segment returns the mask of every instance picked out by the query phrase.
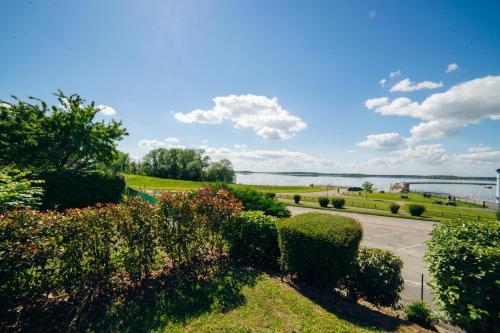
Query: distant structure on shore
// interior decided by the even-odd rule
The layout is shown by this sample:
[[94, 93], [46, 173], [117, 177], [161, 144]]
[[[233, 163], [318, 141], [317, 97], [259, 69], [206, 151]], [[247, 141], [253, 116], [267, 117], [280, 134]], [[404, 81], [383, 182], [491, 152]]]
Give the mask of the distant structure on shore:
[[391, 187], [391, 191], [397, 193], [406, 193], [410, 191], [410, 183], [406, 182], [397, 182]]
[[496, 170], [497, 176], [496, 193], [496, 202], [498, 207], [500, 208], [500, 168]]

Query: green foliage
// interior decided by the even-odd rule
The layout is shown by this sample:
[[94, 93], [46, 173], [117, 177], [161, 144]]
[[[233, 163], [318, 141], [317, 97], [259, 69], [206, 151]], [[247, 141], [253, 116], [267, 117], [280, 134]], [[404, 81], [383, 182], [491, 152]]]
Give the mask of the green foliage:
[[125, 182], [124, 177], [120, 175], [97, 171], [81, 172], [70, 170], [63, 171], [43, 172], [38, 176], [45, 181], [43, 187], [45, 192], [43, 197], [42, 210], [53, 209], [62, 210], [70, 208], [80, 208], [94, 205], [98, 203], [119, 203], [125, 190]]
[[193, 149], [172, 148], [172, 149], [159, 148], [150, 151], [144, 158], [142, 168], [146, 175], [155, 177], [185, 180], [194, 180], [199, 181], [203, 179], [205, 169], [206, 169], [210, 162], [208, 157], [203, 155], [203, 150]]
[[236, 177], [231, 161], [225, 159], [219, 160], [221, 161], [211, 163], [208, 167], [204, 172], [204, 180], [212, 182], [232, 183], [235, 181]]
[[297, 194], [296, 193], [293, 197], [293, 199], [295, 203], [295, 204], [299, 204], [301, 199], [301, 195]]
[[345, 203], [345, 199], [341, 198], [333, 198], [332, 197], [331, 202], [334, 208], [338, 209], [342, 209], [344, 207]]
[[404, 281], [401, 274], [403, 264], [402, 260], [391, 252], [386, 250], [380, 249], [361, 247], [358, 253], [356, 261], [353, 270], [345, 281], [345, 285], [349, 295], [354, 299], [362, 298], [367, 301], [377, 306], [395, 306], [399, 300], [401, 291], [404, 289]]
[[268, 215], [282, 218], [291, 216], [291, 214], [284, 203], [270, 198], [263, 193], [251, 189], [225, 185], [227, 184], [218, 184], [219, 188], [224, 188], [237, 198], [244, 205], [244, 210], [249, 211], [261, 211]]
[[400, 205], [395, 203], [391, 203], [390, 205], [390, 209], [391, 213], [396, 214], [398, 214], [400, 207]]
[[276, 193], [272, 192], [265, 192], [266, 197], [267, 197], [271, 199], [275, 199], [276, 195]]
[[0, 107], [0, 160], [3, 165], [13, 164], [20, 168], [31, 169], [36, 171], [74, 169], [81, 170], [101, 164], [108, 165], [113, 159], [116, 152], [116, 142], [122, 139], [127, 133], [120, 122], [113, 120], [108, 122], [102, 121], [98, 122], [93, 119], [101, 109], [93, 103], [84, 105], [85, 100], [76, 94], [68, 96], [59, 91], [55, 94], [60, 104], [49, 107], [47, 103], [31, 97], [36, 103], [22, 101], [14, 97], [15, 103], [2, 102], [8, 107]]
[[365, 192], [365, 197], [367, 197], [369, 191], [370, 192], [371, 192], [374, 186], [374, 184], [368, 181], [366, 181], [362, 184], [361, 188], [362, 187]]
[[436, 299], [451, 322], [468, 331], [481, 332], [494, 332], [498, 327], [499, 292], [500, 274], [500, 224], [496, 222], [458, 220], [436, 224], [432, 232], [425, 258], [428, 264]]
[[404, 307], [404, 311], [406, 316], [408, 320], [417, 324], [421, 326], [429, 329], [433, 327], [433, 316], [432, 311], [427, 304], [421, 301], [415, 301], [410, 303]]
[[10, 167], [5, 167], [0, 169], [0, 215], [14, 208], [23, 208], [30, 207], [34, 208], [39, 206], [41, 202], [41, 197], [43, 193], [42, 187], [37, 186], [44, 182], [37, 180], [31, 180], [27, 178], [30, 172], [23, 172], [17, 169]]
[[328, 207], [329, 202], [330, 202], [328, 198], [326, 197], [319, 197], [318, 200], [318, 202], [320, 206], [326, 208], [324, 207]]
[[278, 262], [279, 252], [277, 227], [275, 218], [267, 215], [259, 211], [246, 211], [241, 213], [240, 217], [228, 228], [228, 233], [226, 237], [230, 245], [230, 252], [233, 257], [250, 263], [265, 267], [276, 268]]
[[52, 212], [46, 213], [24, 210], [7, 213], [0, 221], [0, 315], [0, 322], [6, 320], [12, 323], [23, 317], [24, 312], [38, 304], [47, 304], [47, 295], [67, 306], [89, 304], [132, 282], [138, 285], [148, 279], [152, 272], [166, 272], [182, 266], [191, 274], [185, 278], [192, 284], [197, 276], [210, 274], [210, 262], [219, 261], [227, 246], [223, 236], [227, 228], [235, 222], [241, 212], [241, 204], [225, 190], [206, 187], [196, 193], [180, 192], [167, 192], [162, 195], [157, 206], [133, 199], [129, 205], [111, 205], [68, 210], [63, 213]]
[[279, 230], [279, 242], [281, 254], [281, 264], [285, 271], [296, 275], [305, 281], [325, 287], [332, 288], [336, 287], [345, 276], [350, 272], [357, 253], [362, 234], [362, 229], [359, 223], [351, 218], [327, 214], [313, 213], [307, 213], [285, 220], [278, 224]]
[[500, 221], [500, 210], [499, 208], [496, 212], [496, 220], [499, 221]]
[[129, 154], [117, 150], [112, 161], [108, 167], [106, 167], [106, 165], [101, 166], [102, 169], [107, 169], [115, 173], [133, 173], [134, 171], [134, 167], [133, 163], [130, 158]]
[[426, 209], [425, 206], [418, 204], [408, 204], [410, 205], [406, 205], [406, 210], [413, 216], [420, 216], [424, 213]]

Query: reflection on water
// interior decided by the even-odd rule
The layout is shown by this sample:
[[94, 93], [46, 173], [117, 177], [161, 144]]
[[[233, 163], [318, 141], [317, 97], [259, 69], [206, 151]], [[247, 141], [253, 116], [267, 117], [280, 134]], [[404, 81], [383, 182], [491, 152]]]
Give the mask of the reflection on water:
[[[331, 185], [360, 186], [364, 181], [371, 181], [378, 190], [389, 190], [392, 184], [402, 181], [411, 182], [437, 182], [441, 180], [420, 178], [419, 179], [409, 178], [393, 178], [373, 177], [357, 178], [355, 177], [303, 176], [277, 175], [271, 174], [241, 174], [237, 173], [237, 182], [243, 184], [281, 185], [303, 185], [307, 186], [311, 184], [320, 185]], [[445, 193], [449, 193], [453, 196], [467, 196], [479, 200], [495, 201], [495, 186], [489, 189], [479, 185], [449, 184], [416, 184], [411, 186], [411, 190]], [[452, 181], [447, 180], [445, 182], [474, 183], [475, 181], [462, 180]]]

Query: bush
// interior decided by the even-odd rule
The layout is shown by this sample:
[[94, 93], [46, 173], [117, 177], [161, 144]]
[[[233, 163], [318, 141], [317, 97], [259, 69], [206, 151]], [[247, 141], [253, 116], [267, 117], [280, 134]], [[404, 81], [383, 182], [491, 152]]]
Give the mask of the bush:
[[23, 207], [26, 208], [35, 208], [39, 206], [41, 202], [41, 196], [43, 195], [43, 191], [41, 187], [36, 185], [40, 185], [42, 181], [28, 179], [29, 172], [25, 172], [11, 167], [2, 167], [0, 170], [0, 215], [9, 210]]
[[371, 303], [377, 306], [395, 306], [399, 300], [401, 291], [404, 289], [404, 281], [401, 275], [403, 264], [402, 260], [391, 252], [386, 250], [381, 249], [361, 247], [358, 253], [355, 264], [352, 271], [346, 280], [345, 286], [350, 297], [356, 300], [362, 298]]
[[332, 197], [331, 202], [334, 208], [338, 209], [342, 209], [344, 207], [345, 203], [345, 199], [341, 198], [333, 198]]
[[318, 202], [320, 206], [325, 208], [328, 207], [329, 201], [330, 200], [326, 197], [320, 197], [319, 199], [318, 197]]
[[276, 195], [276, 193], [271, 192], [267, 192], [266, 191], [265, 196], [271, 199], [275, 199]]
[[421, 326], [429, 329], [433, 327], [433, 317], [431, 309], [427, 305], [427, 304], [421, 301], [415, 301], [405, 306], [404, 311], [408, 320], [417, 324]]
[[496, 213], [496, 217], [497, 221], [500, 221], [500, 209], [498, 209]]
[[294, 274], [305, 281], [324, 287], [334, 288], [350, 272], [357, 253], [362, 234], [362, 229], [359, 223], [351, 218], [327, 214], [313, 213], [307, 213], [285, 220], [278, 224], [279, 230], [279, 242], [281, 254], [281, 263], [284, 271]]
[[498, 282], [500, 278], [500, 224], [497, 222], [459, 220], [436, 224], [432, 232], [425, 258], [429, 266], [432, 284], [438, 303], [452, 323], [468, 331], [481, 332], [495, 332], [498, 328], [499, 291]]
[[425, 206], [417, 204], [411, 204], [406, 206], [406, 210], [413, 216], [420, 216], [424, 213], [426, 209]]
[[244, 211], [239, 217], [231, 226], [226, 236], [230, 246], [230, 253], [232, 257], [254, 264], [266, 267], [277, 268], [279, 254], [278, 237], [278, 233], [275, 218], [267, 215], [259, 211]]
[[295, 203], [295, 204], [299, 204], [301, 199], [301, 196], [299, 194], [295, 194], [293, 197], [293, 199]]
[[395, 203], [391, 203], [390, 208], [391, 213], [396, 214], [398, 214], [400, 207], [400, 205]]
[[432, 200], [432, 204], [441, 205], [443, 205], [443, 201], [439, 200], [434, 200], [433, 202]]
[[119, 203], [124, 192], [126, 185], [124, 177], [120, 175], [95, 171], [90, 172], [60, 171], [58, 172], [45, 172], [40, 174], [40, 178], [44, 180], [43, 188], [45, 192], [42, 201], [42, 210], [56, 209], [61, 211], [70, 208], [81, 208], [95, 205], [98, 203]]

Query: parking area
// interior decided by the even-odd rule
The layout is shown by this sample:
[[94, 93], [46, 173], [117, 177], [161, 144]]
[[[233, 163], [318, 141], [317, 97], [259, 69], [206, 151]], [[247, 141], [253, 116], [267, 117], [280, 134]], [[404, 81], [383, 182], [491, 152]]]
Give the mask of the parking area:
[[426, 248], [425, 242], [430, 238], [430, 232], [435, 222], [380, 216], [332, 211], [290, 206], [289, 208], [293, 215], [309, 212], [320, 212], [329, 214], [349, 216], [355, 218], [362, 224], [364, 233], [363, 237], [362, 244], [371, 247], [391, 250], [403, 260], [404, 264], [402, 275], [405, 281], [405, 288], [402, 294], [402, 300], [405, 302], [420, 299], [422, 274], [424, 274], [424, 301], [429, 304], [433, 304], [432, 300], [431, 289], [427, 284], [429, 281], [429, 275], [424, 263], [423, 258]]

